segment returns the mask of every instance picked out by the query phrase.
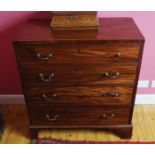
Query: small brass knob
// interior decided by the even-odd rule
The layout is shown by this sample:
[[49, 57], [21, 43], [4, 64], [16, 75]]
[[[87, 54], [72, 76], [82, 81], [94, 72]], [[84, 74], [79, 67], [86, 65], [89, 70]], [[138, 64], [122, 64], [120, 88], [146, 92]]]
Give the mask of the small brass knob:
[[114, 56], [118, 58], [121, 57], [121, 53], [119, 52]]

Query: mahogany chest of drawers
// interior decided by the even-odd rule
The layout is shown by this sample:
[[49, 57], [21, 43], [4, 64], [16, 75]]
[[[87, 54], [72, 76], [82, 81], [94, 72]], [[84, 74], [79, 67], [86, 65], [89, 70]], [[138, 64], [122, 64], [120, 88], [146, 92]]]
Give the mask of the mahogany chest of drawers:
[[134, 22], [131, 18], [103, 18], [99, 20], [99, 30], [66, 30], [52, 31], [49, 25], [49, 21], [44, 19], [34, 20], [29, 20], [21, 29], [15, 38], [14, 43], [23, 89], [28, 111], [30, 124], [29, 126], [31, 137], [36, 138], [39, 130], [47, 130], [55, 128], [78, 128], [103, 129], [112, 131], [116, 134], [123, 138], [130, 138], [132, 134], [132, 117], [139, 74], [143, 48], [144, 42], [144, 38]]

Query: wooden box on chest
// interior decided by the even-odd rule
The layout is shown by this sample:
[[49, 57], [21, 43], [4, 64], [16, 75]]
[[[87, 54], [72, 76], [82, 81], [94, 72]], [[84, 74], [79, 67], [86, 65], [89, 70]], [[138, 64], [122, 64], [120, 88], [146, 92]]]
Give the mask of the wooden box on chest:
[[19, 32], [14, 42], [15, 49], [24, 93], [30, 120], [30, 133], [32, 138], [36, 138], [38, 131], [46, 129], [61, 128], [88, 128], [97, 129], [97, 128], [109, 130], [123, 138], [130, 138], [132, 134], [132, 115], [134, 106], [136, 89], [138, 80], [144, 42], [144, 38], [131, 18], [101, 18], [99, 21], [99, 27], [97, 31], [91, 30], [66, 30], [52, 31], [49, 25], [49, 21], [44, 19], [36, 20], [29, 20]]
[[95, 11], [55, 11], [51, 14], [53, 14], [52, 19], [50, 25], [51, 27], [55, 29], [68, 28], [74, 28], [79, 29], [83, 28], [96, 29], [98, 27], [97, 12]]

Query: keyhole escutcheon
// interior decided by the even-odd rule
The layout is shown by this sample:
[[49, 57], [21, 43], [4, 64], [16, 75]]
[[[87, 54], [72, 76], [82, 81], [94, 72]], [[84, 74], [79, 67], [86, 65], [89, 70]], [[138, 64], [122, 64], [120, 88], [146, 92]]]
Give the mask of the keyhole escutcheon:
[[76, 51], [77, 56], [80, 52], [80, 49], [78, 48]]

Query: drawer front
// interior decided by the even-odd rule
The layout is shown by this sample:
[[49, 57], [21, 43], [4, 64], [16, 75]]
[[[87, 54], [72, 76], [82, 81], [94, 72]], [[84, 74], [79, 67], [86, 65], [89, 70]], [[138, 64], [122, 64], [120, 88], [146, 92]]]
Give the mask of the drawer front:
[[110, 105], [131, 104], [133, 91], [133, 88], [129, 87], [116, 87], [110, 86], [112, 87], [103, 86], [105, 87], [59, 87], [61, 88], [55, 87], [29, 87], [25, 88], [25, 93], [26, 97], [30, 104], [31, 105], [48, 105], [46, 106], [53, 105], [107, 105], [105, 104]]
[[70, 63], [83, 63], [87, 64], [94, 63], [117, 62], [121, 62], [136, 61], [138, 60], [138, 58], [140, 46], [139, 44], [123, 43], [90, 43], [88, 44], [64, 45], [62, 46], [60, 45], [51, 45], [33, 46], [25, 47], [23, 46], [19, 47], [18, 52], [19, 58], [21, 63], [56, 63], [54, 64], [61, 63]]
[[128, 123], [130, 107], [115, 107], [111, 106], [103, 107], [77, 107], [76, 106], [72, 107], [67, 107], [69, 106], [63, 107], [51, 107], [53, 106], [46, 108], [35, 108], [32, 110], [30, 110], [31, 124], [34, 125], [45, 125], [56, 126], [61, 127], [66, 126], [95, 126], [100, 125], [98, 126], [107, 125], [117, 125], [126, 124]]
[[84, 66], [72, 65], [68, 66], [62, 65], [23, 65], [22, 67], [22, 71], [21, 71], [23, 75], [25, 85], [35, 85], [39, 84], [50, 85], [84, 85], [105, 84], [133, 84], [134, 86], [136, 74], [137, 65], [127, 65], [121, 64], [123, 65], [119, 65], [111, 66], [113, 65], [91, 66]]

